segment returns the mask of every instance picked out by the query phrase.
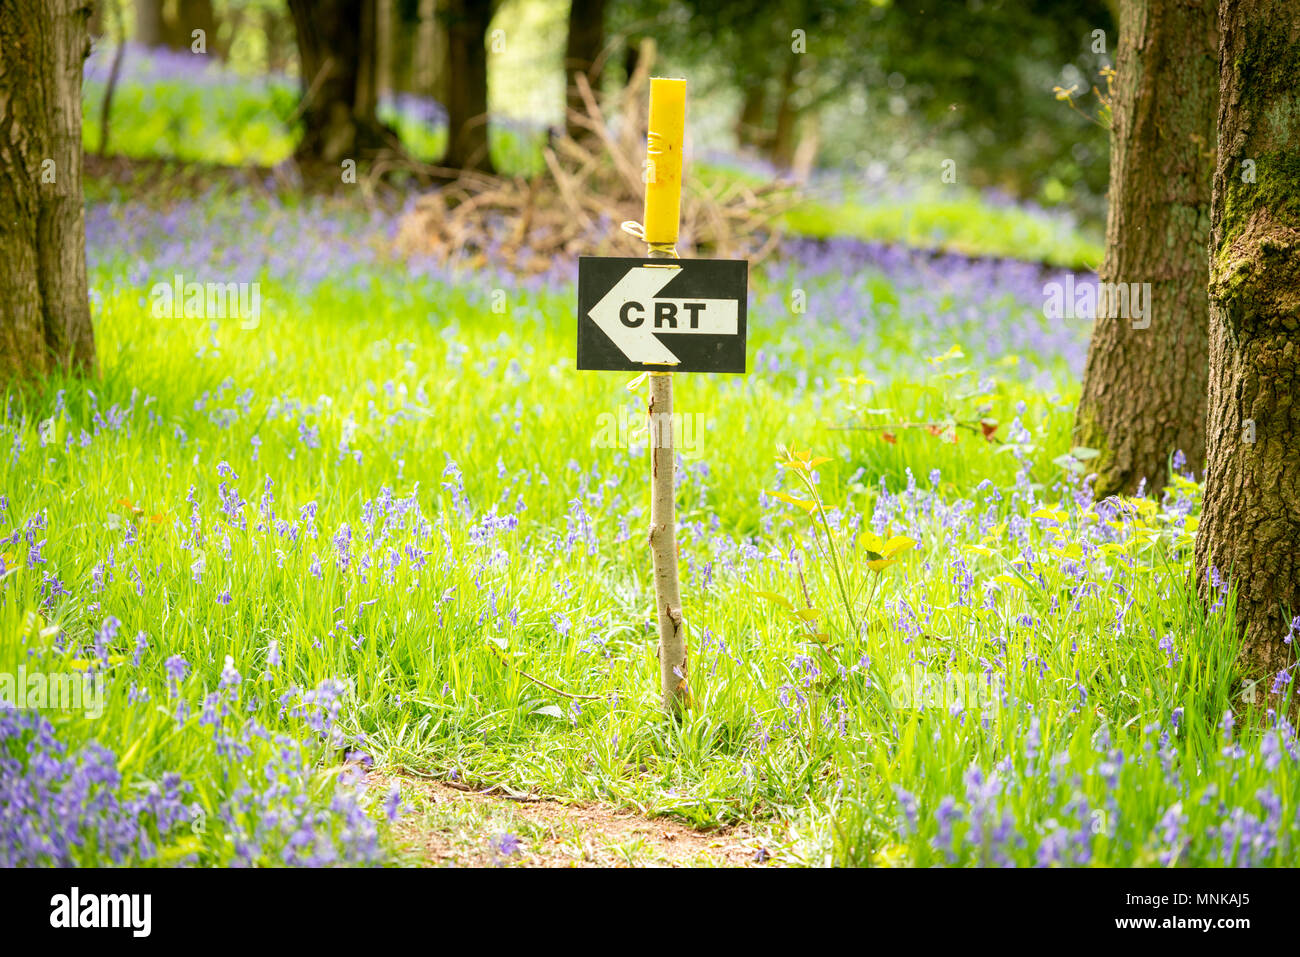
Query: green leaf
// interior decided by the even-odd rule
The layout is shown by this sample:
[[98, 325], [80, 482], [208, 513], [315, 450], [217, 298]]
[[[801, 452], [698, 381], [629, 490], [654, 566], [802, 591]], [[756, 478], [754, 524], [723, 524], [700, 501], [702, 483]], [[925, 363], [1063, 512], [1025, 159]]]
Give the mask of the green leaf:
[[812, 512], [816, 508], [816, 504], [810, 500], [801, 499], [779, 491], [773, 491], [768, 494], [777, 499], [796, 506], [808, 512]]
[[794, 607], [791, 602], [779, 595], [770, 592], [762, 591], [754, 591], [755, 595], [778, 604], [790, 611], [794, 611]]

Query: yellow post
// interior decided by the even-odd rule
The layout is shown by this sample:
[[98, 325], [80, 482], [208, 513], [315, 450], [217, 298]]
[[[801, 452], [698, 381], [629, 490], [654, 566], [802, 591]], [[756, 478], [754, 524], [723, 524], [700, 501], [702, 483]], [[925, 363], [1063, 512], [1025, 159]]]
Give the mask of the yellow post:
[[686, 79], [652, 78], [650, 82], [650, 106], [649, 110], [644, 221], [644, 238], [648, 245], [673, 245], [678, 238], [682, 181], [682, 154], [685, 124]]
[[[651, 468], [650, 544], [654, 569], [656, 612], [659, 636], [660, 689], [663, 708], [676, 715], [691, 703], [683, 620], [679, 588], [678, 557], [675, 536], [675, 471], [672, 372], [650, 372], [649, 425]], [[685, 113], [686, 80], [682, 79], [651, 78], [644, 219], [644, 237], [651, 258], [678, 258], [675, 247], [679, 229]]]

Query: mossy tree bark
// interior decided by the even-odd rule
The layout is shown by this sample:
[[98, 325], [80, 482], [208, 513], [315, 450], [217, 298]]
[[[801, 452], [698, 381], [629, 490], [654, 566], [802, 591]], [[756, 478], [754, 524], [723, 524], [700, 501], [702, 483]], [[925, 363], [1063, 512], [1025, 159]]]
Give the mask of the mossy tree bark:
[[[1208, 360], [1207, 335], [1208, 315], [1206, 245], [1208, 239], [1218, 79], [1215, 0], [1123, 0], [1121, 12], [1113, 107], [1107, 240], [1097, 312], [1076, 419], [1075, 442], [1102, 452], [1095, 461], [1097, 495], [1134, 492], [1144, 478], [1148, 489], [1160, 489], [1166, 481], [1169, 456], [1181, 449], [1192, 469], [1203, 469]], [[1124, 305], [1108, 296], [1109, 283], [1150, 284], [1145, 316], [1110, 316]]]
[[5, 0], [0, 5], [0, 392], [4, 383], [65, 368], [94, 374], [95, 348], [87, 291], [84, 207], [81, 180], [82, 85], [83, 63], [90, 50], [88, 27], [91, 6], [84, 0]]
[[1244, 630], [1243, 663], [1247, 678], [1266, 681], [1261, 690], [1266, 695], [1276, 675], [1291, 664], [1293, 649], [1284, 643], [1291, 617], [1300, 613], [1300, 6], [1292, 0], [1223, 0], [1219, 8], [1221, 93], [1210, 249], [1210, 368], [1207, 475], [1203, 513], [1196, 544], [1196, 568], [1203, 598], [1215, 597], [1207, 579], [1214, 568], [1237, 587], [1237, 623]]

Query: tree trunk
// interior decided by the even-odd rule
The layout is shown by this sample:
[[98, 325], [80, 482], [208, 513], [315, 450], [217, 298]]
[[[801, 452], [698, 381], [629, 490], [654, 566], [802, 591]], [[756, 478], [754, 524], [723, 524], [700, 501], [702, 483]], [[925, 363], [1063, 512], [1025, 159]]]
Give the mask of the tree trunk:
[[391, 94], [394, 90], [393, 48], [394, 44], [394, 22], [396, 18], [393, 0], [376, 0], [376, 82], [378, 93], [381, 97]]
[[448, 128], [448, 148], [441, 165], [454, 169], [470, 169], [492, 172], [488, 141], [487, 36], [493, 12], [491, 0], [448, 0], [441, 12], [446, 25], [448, 38], [446, 63]]
[[765, 133], [764, 124], [764, 116], [766, 104], [766, 85], [761, 82], [755, 82], [748, 86], [745, 91], [741, 109], [734, 131], [738, 145], [744, 147], [761, 145]]
[[204, 31], [204, 53], [213, 52], [216, 39], [217, 23], [212, 0], [178, 0], [173, 15], [163, 17], [161, 38], [163, 44], [178, 51], [191, 52], [195, 41], [193, 30], [200, 29]]
[[642, 38], [628, 35], [625, 40], [624, 57], [624, 84], [630, 83], [636, 72], [639, 61]]
[[304, 130], [294, 154], [299, 163], [318, 162], [333, 164], [370, 155], [387, 145], [387, 133], [376, 117], [376, 59], [371, 49], [376, 38], [374, 0], [289, 0], [296, 29], [304, 104], [301, 108]]
[[1222, 0], [1219, 13], [1221, 92], [1210, 248], [1210, 368], [1207, 475], [1203, 513], [1196, 544], [1196, 569], [1203, 597], [1217, 592], [1207, 581], [1213, 567], [1237, 587], [1237, 623], [1244, 631], [1243, 664], [1247, 678], [1264, 681], [1259, 694], [1260, 704], [1277, 674], [1290, 664], [1294, 651], [1284, 643], [1291, 617], [1300, 614], [1300, 7], [1291, 0]]
[[590, 134], [587, 130], [569, 120], [569, 114], [574, 112], [584, 116], [586, 112], [577, 84], [577, 75], [585, 75], [592, 89], [598, 92], [603, 68], [605, 38], [604, 29], [605, 0], [571, 0], [565, 60], [566, 82], [566, 128], [570, 138], [579, 139]]
[[0, 384], [62, 368], [95, 373], [95, 353], [86, 277], [84, 208], [81, 182], [82, 70], [90, 48], [88, 29], [89, 7], [81, 0], [5, 0], [0, 5], [0, 224], [0, 370]]
[[[1094, 326], [1075, 424], [1076, 443], [1101, 451], [1095, 462], [1097, 496], [1134, 492], [1145, 478], [1149, 490], [1157, 491], [1166, 484], [1169, 457], [1181, 449], [1191, 470], [1203, 470], [1208, 360], [1207, 246], [1217, 97], [1217, 33], [1214, 0], [1126, 0], [1122, 5], [1113, 105], [1107, 246], [1101, 269]], [[1109, 283], [1126, 284], [1127, 295], [1112, 295]], [[1134, 308], [1134, 289], [1141, 293], [1141, 309]]]
[[286, 70], [287, 25], [283, 12], [280, 8], [268, 7], [263, 9], [261, 14], [264, 34], [266, 39], [267, 61], [267, 72], [275, 74], [282, 73]]
[[135, 0], [136, 24], [136, 32], [135, 39], [137, 43], [147, 48], [151, 48], [163, 45], [163, 29], [162, 0]]
[[797, 90], [796, 76], [798, 66], [796, 54], [791, 53], [787, 56], [781, 79], [781, 94], [776, 113], [775, 126], [769, 144], [769, 158], [778, 168], [787, 169], [791, 167], [796, 147], [796, 126], [798, 119], [798, 111], [794, 103], [794, 97]]
[[816, 110], [807, 110], [802, 125], [802, 132], [792, 158], [790, 173], [792, 179], [798, 183], [807, 183], [811, 177], [820, 147], [820, 119]]

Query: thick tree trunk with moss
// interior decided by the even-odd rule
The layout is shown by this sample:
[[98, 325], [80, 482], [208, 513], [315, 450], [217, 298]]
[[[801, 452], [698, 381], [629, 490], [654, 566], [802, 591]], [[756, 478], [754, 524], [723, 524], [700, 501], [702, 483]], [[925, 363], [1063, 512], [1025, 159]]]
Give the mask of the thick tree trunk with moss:
[[[1206, 244], [1208, 237], [1218, 79], [1218, 44], [1214, 0], [1126, 0], [1122, 5], [1114, 94], [1106, 254], [1101, 268], [1097, 312], [1076, 420], [1076, 443], [1102, 452], [1095, 461], [1097, 495], [1134, 492], [1145, 478], [1147, 488], [1158, 491], [1166, 482], [1169, 456], [1181, 449], [1194, 471], [1204, 468], [1208, 323]], [[1129, 299], [1116, 301], [1110, 284], [1149, 289], [1140, 317]]]
[[87, 288], [84, 209], [81, 180], [82, 70], [89, 48], [89, 5], [83, 0], [5, 0], [0, 5], [0, 393], [5, 383], [63, 368], [94, 373], [95, 351]]
[[448, 0], [440, 11], [446, 25], [448, 39], [446, 69], [447, 85], [448, 147], [441, 165], [455, 169], [473, 169], [492, 172], [488, 141], [488, 89], [486, 41], [493, 13], [492, 0]]
[[303, 135], [294, 152], [297, 161], [337, 164], [346, 159], [360, 159], [390, 145], [390, 132], [377, 120], [377, 66], [374, 48], [377, 38], [375, 0], [290, 0], [289, 5], [296, 29], [302, 93]]
[[1292, 616], [1300, 615], [1300, 5], [1291, 0], [1223, 0], [1220, 8], [1221, 52], [1221, 93], [1210, 252], [1210, 373], [1206, 491], [1196, 546], [1196, 566], [1202, 594], [1210, 598], [1208, 578], [1213, 567], [1237, 587], [1237, 622], [1244, 631], [1243, 661], [1248, 678], [1263, 681], [1260, 703], [1278, 673], [1292, 663], [1294, 650], [1283, 642]]

